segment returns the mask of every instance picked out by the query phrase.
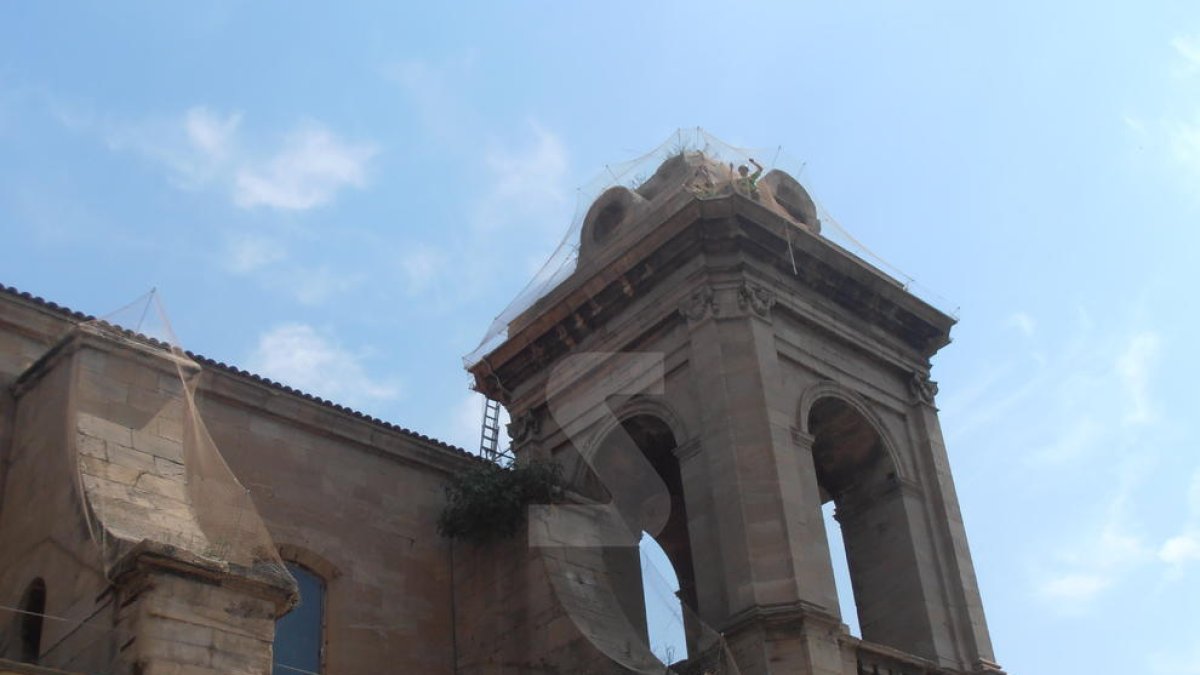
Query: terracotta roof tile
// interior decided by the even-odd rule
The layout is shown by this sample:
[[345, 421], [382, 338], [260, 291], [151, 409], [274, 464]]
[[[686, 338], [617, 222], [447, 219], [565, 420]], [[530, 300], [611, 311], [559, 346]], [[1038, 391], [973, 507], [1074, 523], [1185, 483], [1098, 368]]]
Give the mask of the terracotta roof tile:
[[[408, 436], [412, 438], [467, 457], [484, 461], [480, 457], [457, 446], [366, 414], [343, 405], [313, 395], [234, 366], [185, 350], [186, 355], [200, 365], [263, 384], [283, 392], [351, 416], [370, 424]], [[79, 312], [12, 287], [0, 283], [0, 293], [22, 299], [60, 315], [64, 318], [75, 322], [96, 321], [95, 317]], [[105, 322], [101, 322], [125, 335], [161, 348], [171, 348], [168, 344], [154, 338]]]

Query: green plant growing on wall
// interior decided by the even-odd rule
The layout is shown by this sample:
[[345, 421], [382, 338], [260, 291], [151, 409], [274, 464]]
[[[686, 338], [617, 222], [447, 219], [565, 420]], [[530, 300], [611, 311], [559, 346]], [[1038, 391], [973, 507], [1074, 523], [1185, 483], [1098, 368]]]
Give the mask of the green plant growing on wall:
[[445, 487], [447, 500], [438, 520], [438, 531], [444, 536], [482, 543], [495, 539], [507, 538], [517, 533], [525, 523], [527, 507], [532, 504], [549, 504], [560, 500], [563, 490], [560, 464], [552, 461], [534, 460], [506, 467], [490, 463], [483, 463], [454, 477]]

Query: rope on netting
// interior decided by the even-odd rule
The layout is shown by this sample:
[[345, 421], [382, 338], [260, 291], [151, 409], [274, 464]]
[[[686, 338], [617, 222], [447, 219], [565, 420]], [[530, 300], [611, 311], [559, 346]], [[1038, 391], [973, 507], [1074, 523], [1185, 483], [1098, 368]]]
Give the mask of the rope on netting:
[[274, 668], [278, 668], [292, 672], [299, 673], [306, 675], [320, 675], [320, 673], [287, 665], [277, 662], [272, 664]]
[[80, 620], [76, 619], [71, 619], [42, 612], [35, 612], [6, 605], [0, 604], [0, 610], [10, 611], [19, 614], [31, 616], [37, 616], [46, 619], [70, 624], [76, 626], [87, 626], [99, 630], [111, 630], [111, 628], [107, 628], [91, 624], [91, 619]]

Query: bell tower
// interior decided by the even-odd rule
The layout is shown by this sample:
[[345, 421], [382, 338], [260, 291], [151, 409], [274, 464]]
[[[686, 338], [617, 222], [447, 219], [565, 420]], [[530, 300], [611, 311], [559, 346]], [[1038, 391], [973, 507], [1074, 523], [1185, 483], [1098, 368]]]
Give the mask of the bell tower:
[[[635, 187], [612, 187], [595, 199], [581, 225], [574, 271], [507, 320], [505, 338], [469, 366], [479, 390], [507, 406], [516, 457], [552, 457], [564, 465], [579, 504], [608, 504], [634, 532], [654, 535], [675, 567], [687, 616], [689, 660], [701, 657], [703, 631], [718, 635], [740, 674], [998, 673], [939, 424], [929, 359], [948, 342], [953, 319], [907, 292], [901, 285], [822, 236], [813, 202], [800, 184], [783, 171], [753, 174], [700, 152], [678, 151]], [[593, 643], [613, 638], [600, 605], [622, 607], [630, 631], [645, 633], [638, 572], [619, 551], [630, 542], [600, 541], [592, 564], [605, 568], [591, 588], [589, 619], [574, 622]], [[842, 528], [863, 638], [849, 635], [840, 614], [822, 505], [831, 500]]]

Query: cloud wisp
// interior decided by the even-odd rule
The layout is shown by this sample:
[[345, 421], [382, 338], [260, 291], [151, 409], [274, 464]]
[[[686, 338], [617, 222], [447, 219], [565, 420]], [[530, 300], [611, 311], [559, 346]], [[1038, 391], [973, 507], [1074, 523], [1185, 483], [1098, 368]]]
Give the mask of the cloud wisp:
[[1090, 533], [1086, 532], [1052, 554], [1056, 558], [1055, 571], [1041, 575], [1035, 586], [1036, 594], [1064, 615], [1077, 615], [1087, 610], [1102, 594], [1115, 586], [1131, 571], [1153, 559], [1153, 550], [1137, 532], [1131, 507], [1131, 500], [1149, 468], [1145, 462], [1129, 461], [1118, 467], [1116, 479], [1119, 484], [1104, 507], [1104, 515], [1098, 527]]
[[278, 151], [263, 161], [242, 163], [235, 171], [233, 194], [235, 203], [244, 208], [264, 206], [282, 210], [306, 210], [332, 202], [340, 190], [346, 187], [362, 188], [366, 185], [366, 165], [378, 152], [373, 145], [344, 141], [319, 124], [307, 122], [288, 134]]
[[267, 377], [309, 393], [356, 407], [367, 407], [398, 398], [401, 389], [396, 382], [371, 377], [363, 363], [365, 356], [346, 349], [333, 338], [304, 323], [286, 323], [274, 327], [261, 334], [254, 352], [249, 360], [251, 369]]
[[559, 232], [569, 223], [569, 192], [565, 186], [568, 164], [566, 148], [558, 136], [531, 121], [532, 143], [521, 147], [515, 147], [493, 143], [484, 156], [484, 163], [489, 175], [489, 189], [477, 207], [475, 220], [478, 228], [484, 231], [518, 228]]
[[1197, 468], [1192, 475], [1186, 496], [1187, 506], [1187, 516], [1180, 533], [1170, 537], [1162, 544], [1157, 553], [1159, 560], [1168, 566], [1168, 578], [1177, 579], [1182, 577], [1187, 566], [1193, 563], [1200, 563], [1200, 468]]
[[264, 207], [282, 211], [303, 211], [329, 204], [346, 188], [364, 188], [367, 183], [370, 162], [379, 152], [373, 143], [345, 140], [319, 122], [307, 120], [296, 125], [268, 150], [260, 150], [261, 142], [247, 141], [241, 113], [220, 113], [198, 105], [176, 117], [133, 124], [100, 124], [108, 146], [117, 151], [132, 151], [166, 167], [174, 184], [185, 189], [215, 188], [225, 192], [236, 206], [248, 209]]

